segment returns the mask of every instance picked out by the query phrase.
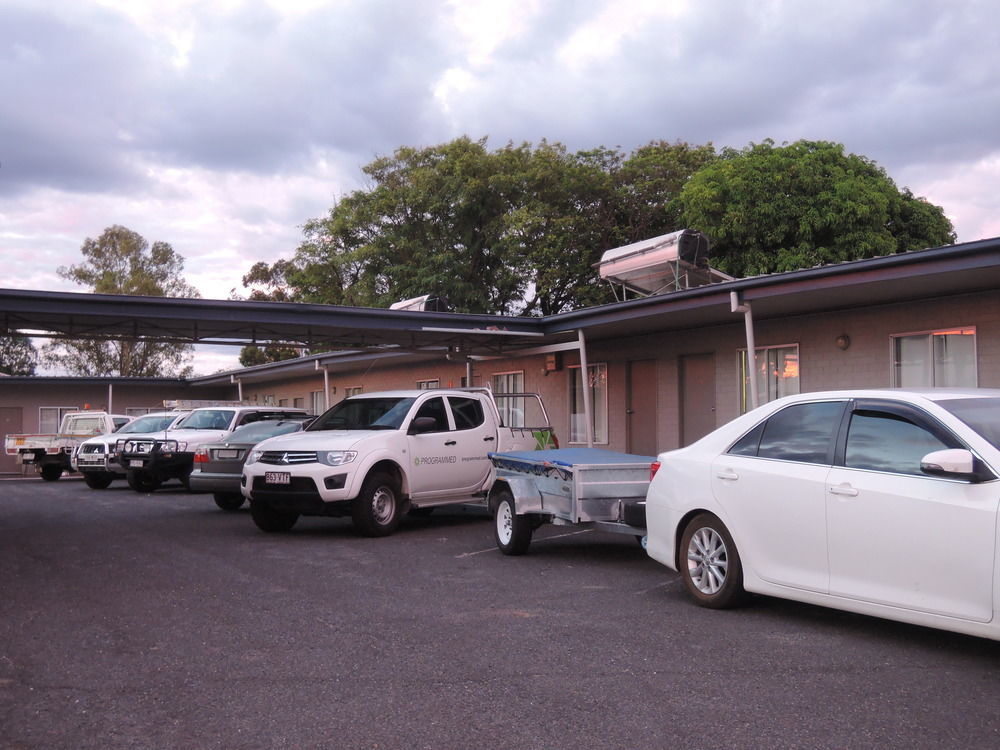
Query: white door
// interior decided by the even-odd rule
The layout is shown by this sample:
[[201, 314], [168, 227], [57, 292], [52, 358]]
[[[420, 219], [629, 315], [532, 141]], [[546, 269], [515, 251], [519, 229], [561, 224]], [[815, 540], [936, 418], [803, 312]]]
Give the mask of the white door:
[[846, 401], [819, 401], [792, 405], [778, 411], [747, 434], [713, 462], [711, 478], [714, 495], [725, 510], [745, 567], [754, 574], [771, 583], [826, 593], [829, 581], [826, 533], [826, 482], [834, 454], [835, 440], [846, 405]]
[[931, 451], [956, 446], [941, 427], [914, 424], [895, 415], [870, 411], [852, 413], [843, 467], [834, 467], [827, 480], [827, 503], [831, 594], [870, 602], [978, 621], [989, 621], [993, 616], [993, 590], [1000, 481], [973, 484], [925, 476], [919, 470], [920, 457]]

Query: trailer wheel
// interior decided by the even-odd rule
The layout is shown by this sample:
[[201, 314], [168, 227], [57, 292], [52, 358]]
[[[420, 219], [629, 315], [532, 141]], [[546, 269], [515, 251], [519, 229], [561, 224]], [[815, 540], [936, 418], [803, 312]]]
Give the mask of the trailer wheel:
[[54, 464], [46, 464], [39, 467], [39, 472], [43, 480], [48, 481], [55, 481], [59, 479], [63, 473], [63, 469], [60, 465]]
[[161, 486], [161, 480], [154, 476], [143, 471], [133, 470], [129, 470], [126, 475], [127, 485], [136, 492], [145, 493], [153, 492]]
[[290, 531], [298, 520], [299, 514], [291, 511], [279, 511], [260, 500], [251, 499], [250, 506], [251, 515], [254, 522], [260, 530], [270, 533]]
[[105, 489], [110, 486], [114, 478], [113, 474], [105, 472], [85, 472], [83, 476], [86, 484], [89, 488], [97, 490]]
[[245, 499], [240, 492], [215, 492], [213, 495], [214, 501], [219, 508], [226, 511], [235, 511], [239, 509], [243, 506]]
[[496, 543], [501, 552], [506, 555], [524, 555], [531, 543], [532, 533], [531, 519], [527, 516], [516, 514], [513, 496], [509, 489], [505, 487], [497, 487], [494, 492], [495, 501], [494, 510], [494, 531]]
[[401, 505], [398, 484], [394, 477], [387, 473], [375, 471], [366, 478], [359, 496], [351, 502], [353, 524], [365, 536], [377, 537], [386, 536], [394, 532], [399, 525]]

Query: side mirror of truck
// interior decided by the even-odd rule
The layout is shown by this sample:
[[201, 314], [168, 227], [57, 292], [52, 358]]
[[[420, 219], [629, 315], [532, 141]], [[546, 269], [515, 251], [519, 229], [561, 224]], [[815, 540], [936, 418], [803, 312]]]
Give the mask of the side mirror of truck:
[[438, 427], [437, 419], [433, 417], [428, 417], [416, 417], [411, 423], [407, 433], [411, 435], [435, 431]]

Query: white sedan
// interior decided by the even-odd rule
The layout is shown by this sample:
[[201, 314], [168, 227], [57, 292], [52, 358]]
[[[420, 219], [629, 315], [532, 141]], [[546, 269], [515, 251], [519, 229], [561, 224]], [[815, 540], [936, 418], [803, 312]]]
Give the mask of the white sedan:
[[970, 389], [890, 390], [803, 393], [773, 401], [727, 424], [686, 448], [662, 454], [647, 497], [648, 552], [654, 559], [679, 572], [690, 595], [702, 606], [719, 608], [737, 605], [753, 592], [1000, 640], [996, 611], [1000, 587], [997, 557], [1000, 483], [1000, 390]]

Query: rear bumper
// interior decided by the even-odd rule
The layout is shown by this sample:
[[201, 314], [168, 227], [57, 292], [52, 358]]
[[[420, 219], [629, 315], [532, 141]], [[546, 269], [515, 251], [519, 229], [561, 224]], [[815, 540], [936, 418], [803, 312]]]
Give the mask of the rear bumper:
[[188, 479], [189, 488], [196, 492], [226, 492], [241, 493], [241, 475], [228, 473], [208, 473], [195, 470], [190, 475]]

